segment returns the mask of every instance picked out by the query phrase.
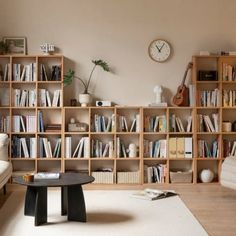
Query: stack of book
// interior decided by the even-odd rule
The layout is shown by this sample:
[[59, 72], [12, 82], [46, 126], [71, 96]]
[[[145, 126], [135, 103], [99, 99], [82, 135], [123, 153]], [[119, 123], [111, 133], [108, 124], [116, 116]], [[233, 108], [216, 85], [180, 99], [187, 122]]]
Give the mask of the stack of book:
[[117, 115], [117, 128], [118, 132], [139, 132], [140, 130], [140, 115], [138, 114], [137, 113], [132, 121], [131, 125], [132, 126], [128, 127], [127, 121], [125, 116]]
[[4, 68], [4, 72], [2, 66], [1, 64], [0, 66], [0, 81], [10, 81], [10, 72], [9, 74], [10, 68], [10, 63], [6, 63], [8, 64], [5, 64]]
[[66, 158], [80, 158], [84, 157], [85, 158], [89, 158], [90, 156], [90, 141], [89, 137], [82, 137], [79, 141], [72, 155], [72, 148], [71, 141], [71, 137], [66, 137], [65, 146], [65, 154]]
[[174, 114], [171, 114], [170, 119], [170, 132], [191, 132], [192, 126], [192, 116], [189, 116], [187, 119], [187, 125], [185, 128], [182, 121], [179, 117]]
[[209, 116], [210, 115], [206, 115], [198, 114], [197, 118], [198, 128], [198, 132], [219, 132], [219, 114], [217, 113], [213, 113], [212, 115], [213, 123], [211, 120]]
[[114, 148], [113, 141], [109, 141], [108, 143], [104, 143], [98, 140], [92, 140], [91, 147], [91, 157], [107, 157], [112, 158], [113, 156]]
[[62, 103], [61, 98], [62, 100], [61, 91], [62, 90], [56, 90], [53, 92], [53, 96], [51, 100], [50, 92], [48, 90], [44, 89], [39, 89], [39, 106], [44, 107], [60, 107]]
[[220, 92], [218, 88], [217, 88], [213, 90], [210, 90], [198, 91], [197, 98], [198, 96], [198, 105], [204, 107], [216, 107], [220, 106]]
[[36, 63], [31, 63], [27, 65], [15, 64], [13, 64], [13, 81], [25, 81], [29, 82], [36, 81]]
[[236, 106], [236, 90], [223, 90], [222, 101], [223, 99], [223, 107], [232, 107]]
[[228, 140], [224, 139], [223, 142], [223, 157], [234, 156], [236, 156], [236, 141]]
[[0, 132], [5, 133], [11, 132], [10, 131], [10, 116], [4, 116], [0, 115]]
[[147, 183], [165, 183], [165, 179], [167, 175], [167, 168], [166, 164], [159, 164], [151, 166], [144, 165], [144, 182]]
[[166, 132], [167, 130], [167, 126], [166, 117], [165, 115], [162, 115], [158, 116], [146, 116], [144, 120], [144, 131], [147, 132]]
[[60, 132], [61, 130], [61, 124], [47, 124], [45, 128], [45, 132]]
[[31, 90], [25, 90], [15, 89], [13, 90], [13, 94], [14, 106], [17, 107], [28, 107], [26, 106], [32, 107], [36, 106], [36, 91], [35, 89]]
[[42, 157], [51, 158], [59, 158], [61, 155], [61, 138], [57, 138], [55, 142], [55, 145], [53, 150], [52, 152], [52, 148], [51, 141], [47, 139], [49, 138], [43, 137], [39, 137], [39, 155], [42, 159]]
[[167, 143], [166, 139], [162, 139], [153, 141], [145, 140], [144, 141], [144, 146], [143, 144], [144, 153], [144, 157], [154, 158], [158, 158], [158, 157], [162, 158], [166, 158], [167, 148]]
[[223, 80], [226, 81], [235, 81], [236, 79], [236, 67], [232, 65], [225, 63], [223, 63], [222, 74]]
[[12, 117], [12, 131], [15, 132], [36, 132], [36, 116], [32, 115], [23, 116], [19, 115], [15, 115], [13, 116]]
[[214, 158], [218, 158], [219, 156], [219, 142], [218, 140], [214, 140], [211, 145], [212, 147], [211, 149], [208, 144], [205, 140], [198, 140], [198, 157]]
[[107, 117], [96, 114], [94, 116], [94, 131], [97, 132], [111, 132], [111, 131], [113, 132], [115, 128], [115, 116], [113, 113], [111, 116]]

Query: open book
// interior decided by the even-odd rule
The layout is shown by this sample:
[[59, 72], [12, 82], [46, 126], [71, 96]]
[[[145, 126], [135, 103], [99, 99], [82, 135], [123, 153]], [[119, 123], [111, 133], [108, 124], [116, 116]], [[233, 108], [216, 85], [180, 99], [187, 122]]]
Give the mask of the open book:
[[38, 172], [38, 173], [34, 175], [34, 179], [36, 180], [49, 179], [47, 180], [55, 179], [59, 179], [60, 177], [60, 173], [44, 172]]
[[173, 191], [160, 190], [156, 189], [151, 189], [147, 188], [143, 190], [132, 194], [131, 196], [135, 198], [137, 198], [147, 200], [155, 200], [169, 197], [179, 195]]

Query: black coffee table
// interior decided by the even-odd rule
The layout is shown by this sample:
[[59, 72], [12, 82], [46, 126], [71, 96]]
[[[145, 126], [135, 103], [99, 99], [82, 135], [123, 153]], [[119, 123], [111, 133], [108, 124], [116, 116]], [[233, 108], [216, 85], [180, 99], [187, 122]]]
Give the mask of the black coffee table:
[[27, 189], [26, 193], [25, 200], [24, 214], [28, 216], [35, 216], [35, 226], [43, 224], [47, 222], [47, 187], [61, 187], [61, 215], [68, 215], [68, 221], [73, 221], [86, 222], [86, 211], [82, 185], [93, 182], [94, 181], [94, 177], [85, 174], [75, 173], [61, 173], [59, 179], [55, 180], [50, 180], [46, 179], [42, 180], [34, 180], [34, 182], [25, 182], [21, 176], [14, 179], [14, 182], [22, 185], [26, 185]]

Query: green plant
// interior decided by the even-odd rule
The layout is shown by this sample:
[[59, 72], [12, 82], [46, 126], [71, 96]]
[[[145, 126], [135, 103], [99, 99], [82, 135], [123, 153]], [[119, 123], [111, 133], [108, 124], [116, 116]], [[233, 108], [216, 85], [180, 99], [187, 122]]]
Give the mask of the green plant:
[[92, 78], [93, 73], [96, 67], [99, 66], [105, 71], [109, 72], [110, 70], [110, 69], [107, 63], [104, 61], [100, 59], [98, 60], [92, 60], [92, 62], [94, 65], [91, 72], [88, 80], [86, 81], [85, 81], [79, 77], [75, 75], [75, 71], [71, 69], [64, 75], [64, 82], [63, 80], [64, 86], [67, 86], [71, 84], [73, 79], [77, 79], [83, 84], [84, 88], [84, 94], [88, 93], [89, 86]]
[[2, 54], [7, 53], [8, 49], [8, 45], [3, 41], [0, 41], [0, 54]]

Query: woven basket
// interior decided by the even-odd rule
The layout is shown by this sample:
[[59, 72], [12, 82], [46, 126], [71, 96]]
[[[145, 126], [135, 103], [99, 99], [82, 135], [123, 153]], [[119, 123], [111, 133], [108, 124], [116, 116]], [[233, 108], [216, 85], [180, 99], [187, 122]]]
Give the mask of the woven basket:
[[177, 172], [170, 171], [170, 182], [173, 183], [191, 183], [192, 181], [192, 171], [175, 171]]

